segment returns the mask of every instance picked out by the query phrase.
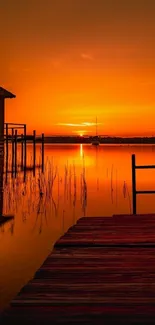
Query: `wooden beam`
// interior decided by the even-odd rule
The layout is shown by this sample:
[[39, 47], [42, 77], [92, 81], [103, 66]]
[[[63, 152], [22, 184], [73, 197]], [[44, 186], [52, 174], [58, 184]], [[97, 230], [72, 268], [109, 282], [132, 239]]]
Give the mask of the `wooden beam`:
[[136, 214], [136, 179], [135, 164], [135, 156], [133, 153], [132, 158], [132, 190], [133, 206], [133, 214]]

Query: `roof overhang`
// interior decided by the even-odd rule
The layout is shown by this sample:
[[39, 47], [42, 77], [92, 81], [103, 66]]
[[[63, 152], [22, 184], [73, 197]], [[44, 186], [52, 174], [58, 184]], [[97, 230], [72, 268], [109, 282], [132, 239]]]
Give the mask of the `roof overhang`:
[[15, 98], [16, 96], [10, 92], [5, 89], [1, 87], [0, 88], [0, 98]]

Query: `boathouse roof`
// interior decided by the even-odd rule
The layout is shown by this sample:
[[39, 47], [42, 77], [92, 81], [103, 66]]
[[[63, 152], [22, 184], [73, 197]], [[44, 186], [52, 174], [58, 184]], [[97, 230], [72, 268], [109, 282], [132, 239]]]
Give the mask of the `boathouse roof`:
[[10, 92], [5, 89], [1, 87], [0, 88], [0, 97], [7, 98], [15, 98], [16, 96]]

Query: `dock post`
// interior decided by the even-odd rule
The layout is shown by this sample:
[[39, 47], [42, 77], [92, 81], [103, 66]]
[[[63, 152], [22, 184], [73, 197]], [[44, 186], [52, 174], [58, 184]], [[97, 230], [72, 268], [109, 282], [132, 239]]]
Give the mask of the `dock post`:
[[17, 130], [15, 130], [15, 176], [16, 178], [17, 170]]
[[14, 128], [12, 128], [12, 174], [13, 176], [14, 166]]
[[3, 153], [4, 145], [4, 130], [5, 114], [5, 97], [2, 97], [0, 92], [0, 151], [1, 155]]
[[35, 173], [36, 161], [36, 130], [33, 130], [33, 174], [35, 177]]
[[23, 177], [23, 181], [25, 184], [26, 180], [26, 166], [24, 166], [23, 171], [24, 172]]
[[44, 171], [44, 133], [42, 133], [42, 151], [41, 149], [42, 157], [42, 174]]
[[8, 123], [6, 123], [6, 174], [7, 176], [8, 168]]
[[133, 206], [133, 214], [136, 214], [136, 169], [135, 158], [135, 154], [132, 154], [132, 190]]
[[6, 123], [6, 159], [8, 159], [8, 123]]
[[24, 145], [23, 140], [24, 142], [23, 135], [22, 133], [21, 135], [21, 170], [23, 170], [23, 163], [24, 149]]
[[26, 124], [24, 124], [24, 168], [26, 171], [27, 157], [27, 147], [26, 144], [27, 146], [26, 139], [27, 141], [26, 136]]

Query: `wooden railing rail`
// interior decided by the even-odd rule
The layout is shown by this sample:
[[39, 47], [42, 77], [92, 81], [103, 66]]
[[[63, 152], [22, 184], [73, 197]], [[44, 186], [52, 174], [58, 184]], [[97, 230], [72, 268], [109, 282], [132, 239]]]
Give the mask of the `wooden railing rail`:
[[136, 190], [136, 169], [155, 169], [155, 165], [141, 165], [137, 166], [136, 163], [135, 154], [132, 154], [132, 197], [133, 201], [132, 199], [133, 207], [133, 214], [136, 214], [137, 212], [137, 208], [136, 195], [139, 194], [155, 194], [155, 190]]

